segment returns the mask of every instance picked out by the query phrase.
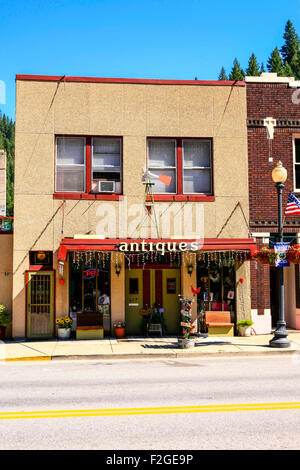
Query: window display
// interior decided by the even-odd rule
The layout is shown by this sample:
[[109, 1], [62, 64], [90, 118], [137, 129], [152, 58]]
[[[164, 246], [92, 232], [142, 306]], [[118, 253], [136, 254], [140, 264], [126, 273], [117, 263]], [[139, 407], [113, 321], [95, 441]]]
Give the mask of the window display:
[[76, 329], [76, 319], [78, 313], [102, 313], [103, 317], [103, 325], [105, 333], [110, 333], [110, 257], [105, 254], [96, 252], [80, 253], [76, 253], [70, 254], [70, 280], [69, 284], [70, 306], [70, 315], [73, 320], [73, 329]]

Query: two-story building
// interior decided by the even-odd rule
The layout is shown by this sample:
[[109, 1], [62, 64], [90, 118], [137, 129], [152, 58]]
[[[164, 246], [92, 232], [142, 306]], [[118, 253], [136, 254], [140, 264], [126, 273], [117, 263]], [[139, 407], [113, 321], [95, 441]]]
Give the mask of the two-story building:
[[[271, 176], [276, 163], [280, 160], [287, 171], [288, 176], [283, 193], [282, 204], [285, 213], [288, 200], [288, 195], [291, 190], [296, 197], [300, 198], [300, 83], [289, 77], [277, 77], [277, 73], [262, 73], [260, 77], [246, 77], [248, 142], [250, 217], [250, 228], [259, 248], [266, 247], [273, 248], [278, 230], [278, 222], [277, 215], [278, 207], [277, 192]], [[275, 327], [278, 319], [278, 288], [279, 284], [277, 267], [256, 263], [251, 263], [251, 301], [252, 317], [257, 327], [257, 332], [268, 333]], [[293, 264], [284, 269], [285, 287], [285, 309], [287, 328], [300, 329], [300, 303], [299, 264]], [[283, 217], [284, 240], [293, 244], [299, 244], [300, 228], [300, 215], [292, 216]]]
[[249, 234], [248, 174], [246, 111], [246, 89], [243, 82], [148, 80], [17, 75], [16, 80], [15, 225], [14, 230], [13, 309], [13, 337], [50, 337], [55, 335], [55, 318], [64, 315], [93, 312], [102, 312], [105, 334], [111, 334], [113, 321], [125, 321], [127, 334], [142, 334], [141, 310], [158, 303], [162, 310], [168, 334], [178, 334], [180, 322], [179, 295], [193, 297], [192, 288], [200, 288], [193, 304], [193, 315], [202, 310], [230, 310], [232, 321], [250, 317], [250, 253], [256, 246]]

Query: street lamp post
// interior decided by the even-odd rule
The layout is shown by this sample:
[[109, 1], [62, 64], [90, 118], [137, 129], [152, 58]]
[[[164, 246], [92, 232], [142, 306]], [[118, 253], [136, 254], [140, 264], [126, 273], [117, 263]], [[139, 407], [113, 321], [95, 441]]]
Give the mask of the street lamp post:
[[[279, 318], [277, 323], [277, 327], [274, 333], [274, 337], [270, 340], [269, 345], [275, 348], [286, 348], [290, 346], [290, 344], [287, 338], [288, 334], [286, 327], [284, 307], [284, 277], [283, 266], [279, 266], [277, 269], [279, 270]], [[277, 189], [278, 197], [278, 230], [279, 242], [283, 242], [282, 208], [282, 193], [287, 176], [287, 170], [283, 167], [281, 162], [279, 161], [275, 167], [272, 172], [272, 178], [274, 182]]]

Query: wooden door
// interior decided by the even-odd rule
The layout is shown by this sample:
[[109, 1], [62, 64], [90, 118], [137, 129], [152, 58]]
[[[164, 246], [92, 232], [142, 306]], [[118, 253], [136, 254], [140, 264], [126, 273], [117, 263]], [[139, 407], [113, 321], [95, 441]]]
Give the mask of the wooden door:
[[28, 272], [27, 293], [27, 337], [49, 337], [53, 336], [54, 330], [53, 320], [54, 310], [54, 272]]

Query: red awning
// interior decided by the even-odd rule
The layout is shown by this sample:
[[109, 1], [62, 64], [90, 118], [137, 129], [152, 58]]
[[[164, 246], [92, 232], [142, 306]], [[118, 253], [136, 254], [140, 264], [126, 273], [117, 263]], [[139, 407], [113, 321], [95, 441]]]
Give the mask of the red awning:
[[[58, 253], [58, 261], [65, 261], [67, 257], [67, 252], [78, 251], [118, 251], [119, 243], [141, 243], [143, 239], [84, 239], [64, 238], [61, 242]], [[252, 254], [257, 248], [256, 242], [251, 238], [246, 239], [204, 239], [204, 243], [199, 250], [194, 252], [208, 251], [210, 250], [217, 251], [250, 251]], [[183, 239], [144, 239], [145, 243], [181, 243], [183, 242], [188, 244], [196, 241], [195, 239], [191, 240]]]

